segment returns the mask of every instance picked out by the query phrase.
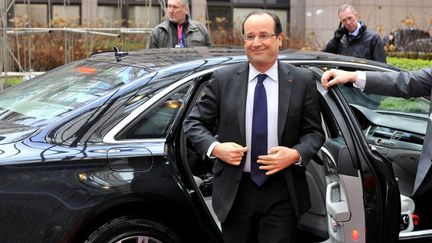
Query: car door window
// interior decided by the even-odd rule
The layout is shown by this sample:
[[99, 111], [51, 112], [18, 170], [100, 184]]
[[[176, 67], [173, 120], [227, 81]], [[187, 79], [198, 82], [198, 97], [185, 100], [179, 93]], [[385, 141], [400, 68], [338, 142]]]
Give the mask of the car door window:
[[185, 85], [166, 96], [166, 97], [155, 104], [142, 115], [134, 124], [131, 128], [126, 131], [122, 137], [122, 139], [135, 139], [158, 138], [165, 138], [183, 102], [185, 96], [188, 89], [188, 85]]
[[378, 152], [383, 155], [391, 161], [394, 173], [398, 181], [399, 189], [402, 195], [411, 195], [417, 168], [418, 161], [420, 156], [427, 125], [429, 108], [429, 100], [422, 98], [413, 98], [407, 99], [387, 96], [367, 94], [358, 89], [344, 86], [340, 86], [342, 93], [349, 104], [363, 130], [368, 143]]

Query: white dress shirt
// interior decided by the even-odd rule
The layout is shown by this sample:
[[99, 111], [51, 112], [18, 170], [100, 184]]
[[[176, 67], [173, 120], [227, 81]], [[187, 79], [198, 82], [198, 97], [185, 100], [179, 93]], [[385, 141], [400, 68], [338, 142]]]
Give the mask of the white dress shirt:
[[[277, 135], [278, 121], [278, 100], [279, 96], [278, 87], [278, 65], [276, 61], [275, 64], [266, 72], [267, 78], [263, 82], [264, 86], [266, 90], [267, 101], [268, 121], [268, 146], [267, 150], [272, 147], [278, 146], [278, 139]], [[252, 124], [253, 110], [253, 102], [254, 97], [255, 87], [257, 83], [257, 75], [260, 74], [251, 64], [249, 64], [248, 87], [247, 89], [245, 123], [246, 135], [246, 146], [248, 147], [248, 151], [246, 154], [246, 163], [244, 169], [245, 172], [250, 172], [250, 157]], [[214, 148], [219, 142], [215, 142], [210, 145], [207, 152], [207, 156], [210, 158], [215, 158], [211, 155]]]
[[[264, 73], [268, 76], [263, 82], [264, 86], [266, 90], [267, 102], [268, 133], [267, 152], [271, 147], [278, 146], [277, 127], [278, 129], [278, 100], [279, 96], [278, 87], [278, 64], [276, 61], [273, 66], [268, 70]], [[253, 108], [255, 87], [257, 83], [256, 75], [261, 74], [249, 63], [249, 71], [248, 84], [246, 106], [245, 122], [246, 138], [246, 146], [248, 147], [248, 151], [246, 155], [246, 161], [244, 169], [245, 172], [250, 172], [251, 158], [251, 142], [252, 126]]]
[[357, 75], [357, 78], [354, 83], [354, 87], [361, 89], [363, 91], [366, 85], [366, 73], [363, 71], [356, 71]]
[[353, 32], [349, 33], [350, 36], [354, 36], [354, 37], [358, 35], [361, 27], [361, 24], [359, 23], [357, 23], [357, 27]]

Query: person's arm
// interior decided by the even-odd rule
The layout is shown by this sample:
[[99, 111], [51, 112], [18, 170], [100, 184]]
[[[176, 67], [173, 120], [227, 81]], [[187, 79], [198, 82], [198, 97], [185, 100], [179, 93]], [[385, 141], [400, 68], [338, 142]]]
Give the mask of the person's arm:
[[348, 31], [343, 27], [341, 23], [339, 23], [338, 29], [334, 32], [334, 36], [328, 43], [323, 51], [326, 52], [331, 53], [338, 54], [341, 40], [343, 37]]
[[340, 42], [341, 41], [334, 38], [332, 38], [327, 44], [323, 51], [325, 52], [337, 54], [339, 49]]
[[299, 155], [304, 163], [308, 163], [320, 148], [324, 141], [324, 133], [322, 129], [321, 116], [320, 107], [317, 92], [318, 92], [315, 83], [311, 72], [307, 82], [308, 82], [307, 89], [305, 93], [302, 116], [301, 129], [299, 140], [299, 142], [292, 148], [298, 151]]
[[282, 140], [295, 135], [297, 143], [292, 147], [280, 146], [272, 147], [267, 155], [262, 155], [258, 157], [258, 163], [262, 164], [259, 169], [267, 170], [266, 174], [269, 175], [276, 173], [288, 167], [295, 165], [306, 165], [321, 147], [324, 141], [324, 134], [322, 129], [321, 116], [316, 86], [311, 72], [307, 72], [298, 77], [301, 80], [307, 85], [302, 92], [303, 95], [296, 97], [302, 101], [301, 116], [298, 122], [299, 125], [294, 128], [288, 128], [293, 129], [297, 131], [291, 134], [288, 132]]
[[[359, 71], [355, 72], [351, 72], [335, 69], [327, 71], [323, 74], [321, 80], [322, 86], [326, 89], [337, 84], [344, 84], [349, 82], [354, 83], [354, 86], [363, 89], [367, 93], [371, 93], [381, 95], [400, 97], [406, 98], [415, 97], [429, 96], [432, 89], [432, 68], [425, 68], [417, 71], [405, 72], [375, 72], [371, 71], [361, 72]], [[363, 83], [359, 82], [364, 79]], [[364, 78], [361, 77], [364, 74]]]
[[232, 165], [239, 166], [247, 150], [247, 148], [233, 142], [218, 142], [212, 131], [213, 131], [219, 116], [219, 102], [217, 97], [220, 97], [219, 92], [219, 88], [214, 76], [213, 76], [204, 90], [203, 94], [195, 104], [190, 113], [186, 118], [183, 124], [183, 126], [185, 133], [190, 140], [193, 147], [197, 148], [200, 153], [205, 157], [215, 157], [223, 161]]
[[377, 35], [375, 35], [373, 39], [372, 52], [372, 58], [373, 60], [381, 62], [386, 63], [386, 55], [383, 42], [381, 38]]
[[211, 38], [208, 30], [205, 26], [204, 24], [200, 23], [198, 23], [199, 29], [201, 33], [203, 36], [203, 43], [204, 41], [203, 45], [206, 46], [211, 46]]
[[216, 122], [218, 119], [219, 114], [218, 113], [219, 110], [217, 98], [218, 96], [218, 88], [216, 82], [214, 82], [214, 78], [213, 76], [194, 105], [191, 111], [184, 121], [183, 126], [185, 133], [192, 143], [192, 147], [193, 145], [203, 155], [207, 155], [212, 144], [218, 142], [214, 135], [212, 131], [216, 125]]
[[205, 43], [206, 46], [211, 46], [211, 38], [208, 30], [206, 30], [208, 29], [204, 27], [204, 31]]
[[406, 72], [366, 72], [366, 76], [367, 84], [364, 91], [368, 93], [390, 96], [401, 97], [406, 98], [415, 97], [430, 96], [432, 88], [432, 68], [424, 68], [416, 71]]
[[327, 89], [332, 86], [338, 84], [344, 84], [349, 82], [354, 83], [357, 79], [357, 72], [350, 72], [342, 70], [336, 69], [331, 69], [331, 70], [324, 72], [321, 79], [321, 83], [324, 88]]
[[158, 48], [158, 44], [157, 46], [158, 40], [158, 30], [157, 30], [158, 28], [157, 27], [153, 29], [151, 33], [150, 37], [147, 44], [147, 49], [154, 48]]

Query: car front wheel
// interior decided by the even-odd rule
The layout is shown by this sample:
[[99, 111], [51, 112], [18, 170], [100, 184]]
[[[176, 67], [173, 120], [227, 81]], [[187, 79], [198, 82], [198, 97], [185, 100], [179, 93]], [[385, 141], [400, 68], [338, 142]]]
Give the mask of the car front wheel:
[[181, 242], [174, 232], [164, 225], [154, 221], [145, 219], [142, 219], [134, 217], [125, 216], [123, 217], [117, 218], [103, 225], [91, 234], [85, 242], [88, 243], [133, 243], [137, 242], [156, 243], [176, 243]]

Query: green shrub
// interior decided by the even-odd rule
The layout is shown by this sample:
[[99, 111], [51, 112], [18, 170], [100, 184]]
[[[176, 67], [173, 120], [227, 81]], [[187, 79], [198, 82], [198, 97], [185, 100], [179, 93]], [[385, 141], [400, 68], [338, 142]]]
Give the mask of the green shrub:
[[0, 80], [0, 91], [8, 87], [18, 84], [22, 82], [22, 78], [20, 77], [7, 77], [6, 79], [3, 77], [1, 77]]
[[22, 79], [23, 78], [17, 77], [7, 77], [7, 79], [3, 78], [0, 78], [0, 83], [2, 83], [8, 86], [16, 85], [17, 84], [21, 83]]
[[414, 59], [403, 58], [391, 57], [387, 57], [387, 63], [394, 66], [398, 67], [404, 70], [411, 71], [420, 69], [426, 67], [432, 67], [432, 60]]
[[414, 99], [406, 99], [394, 97], [386, 97], [385, 99], [380, 102], [379, 109], [388, 110], [401, 111], [413, 113], [427, 113], [429, 109], [429, 105], [425, 103], [420, 103]]

